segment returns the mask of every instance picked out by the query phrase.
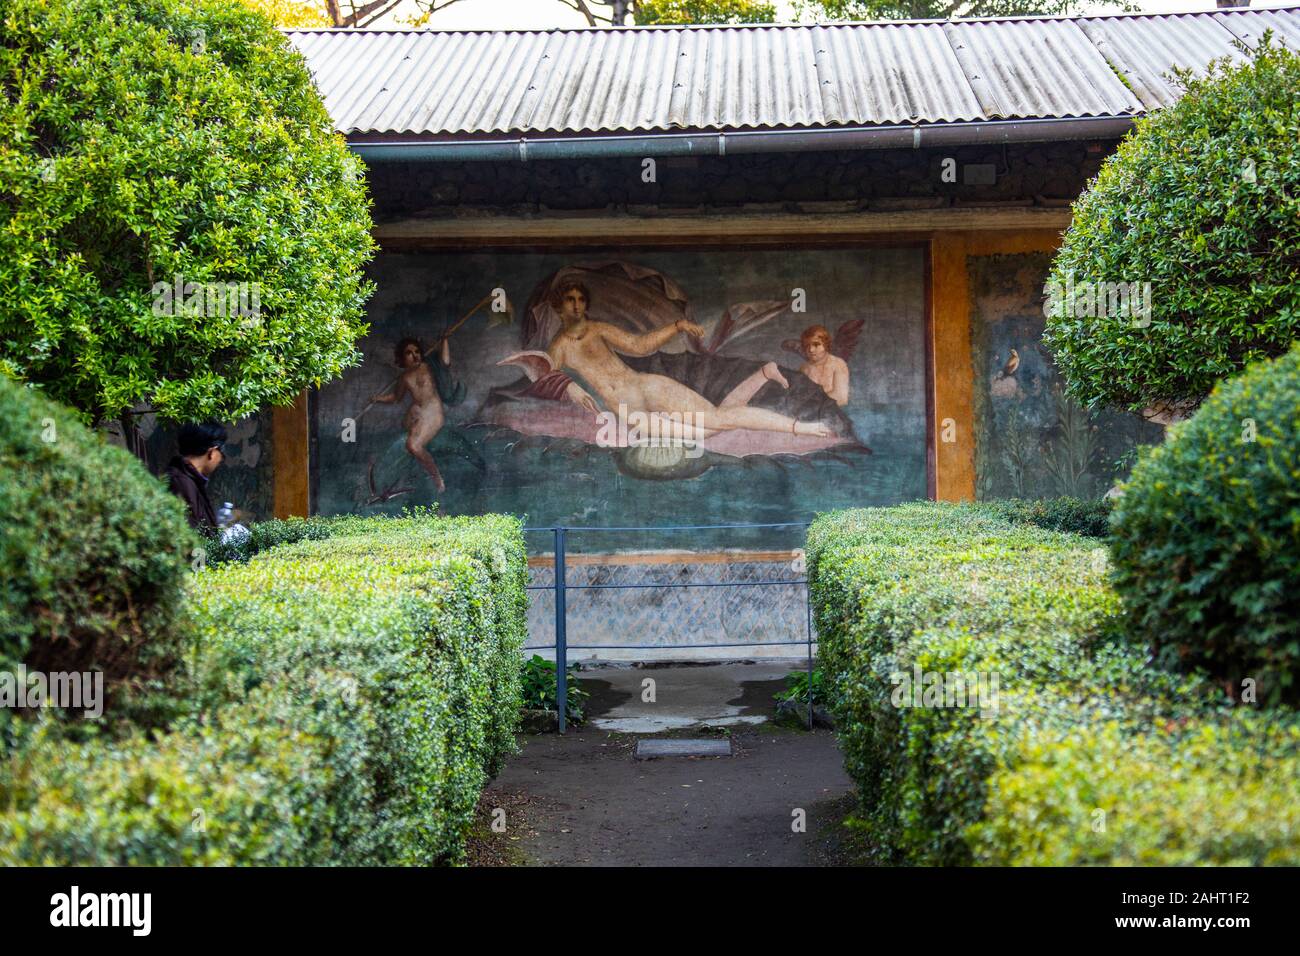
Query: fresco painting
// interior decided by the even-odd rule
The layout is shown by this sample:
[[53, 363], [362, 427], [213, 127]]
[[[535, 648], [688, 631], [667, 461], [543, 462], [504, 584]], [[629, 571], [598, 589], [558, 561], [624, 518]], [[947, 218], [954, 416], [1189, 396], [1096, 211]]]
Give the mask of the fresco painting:
[[536, 524], [599, 525], [800, 521], [828, 508], [892, 503], [926, 494], [924, 255], [919, 247], [814, 250], [578, 253], [384, 253], [373, 268], [379, 291], [370, 306], [371, 331], [361, 345], [365, 363], [324, 387], [313, 402], [315, 499], [319, 513], [388, 512], [435, 503], [448, 514], [512, 511]]
[[977, 499], [1071, 496], [1084, 499], [1101, 497], [1128, 474], [1137, 446], [1161, 441], [1164, 429], [1123, 411], [1086, 409], [1065, 395], [1064, 385], [1042, 340], [1044, 325], [1044, 288], [1052, 257], [1048, 253], [975, 257], [969, 259], [972, 299], [972, 353], [975, 361], [976, 485]]

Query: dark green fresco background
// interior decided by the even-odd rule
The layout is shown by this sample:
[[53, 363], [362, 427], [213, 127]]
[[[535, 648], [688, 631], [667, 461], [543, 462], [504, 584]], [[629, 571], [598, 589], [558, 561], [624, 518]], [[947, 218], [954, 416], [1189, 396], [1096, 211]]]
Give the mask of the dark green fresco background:
[[[1130, 470], [1135, 445], [1160, 442], [1164, 430], [1131, 413], [1103, 410], [1090, 413], [1064, 395], [1063, 382], [1041, 340], [1044, 329], [1043, 292], [1052, 257], [1049, 253], [974, 257], [968, 259], [972, 300], [972, 344], [976, 379], [975, 396], [977, 498], [984, 500], [999, 498], [1042, 498], [1066, 495], [1085, 499], [1101, 497]], [[1011, 377], [1002, 374], [1013, 348], [1020, 357], [1019, 367]]]
[[[807, 521], [820, 511], [853, 506], [880, 505], [925, 497], [924, 253], [920, 247], [766, 251], [625, 251], [602, 254], [509, 252], [471, 254], [383, 253], [371, 268], [378, 290], [367, 308], [372, 330], [360, 344], [366, 362], [322, 388], [314, 404], [314, 475], [316, 507], [320, 514], [400, 512], [405, 507], [438, 503], [449, 514], [504, 512], [526, 515], [530, 524], [580, 526], [678, 525]], [[515, 434], [485, 439], [484, 430], [465, 427], [492, 387], [515, 383], [521, 371], [494, 363], [522, 348], [520, 318], [535, 285], [562, 266], [616, 258], [658, 270], [681, 286], [706, 329], [732, 303], [789, 298], [795, 287], [807, 291], [806, 313], [786, 314], [722, 350], [722, 354], [777, 361], [790, 376], [803, 361], [781, 345], [813, 323], [835, 328], [858, 317], [867, 323], [851, 360], [852, 392], [846, 411], [873, 456], [851, 456], [848, 461], [776, 462], [769, 458], [725, 459], [698, 477], [664, 481], [630, 477], [617, 471], [613, 450], [537, 440], [515, 444]], [[470, 392], [464, 403], [447, 408], [448, 423], [429, 447], [448, 485], [442, 496], [403, 449], [405, 404], [374, 407], [359, 420], [355, 443], [341, 441], [344, 418], [353, 418], [393, 380], [392, 348], [397, 339], [412, 334], [430, 345], [447, 326], [498, 285], [504, 288], [519, 312], [513, 325], [490, 327], [485, 313], [472, 318], [452, 339], [453, 370]], [[620, 547], [781, 546], [801, 539], [801, 531], [701, 536], [575, 535], [570, 544], [578, 551]], [[369, 462], [375, 462], [375, 488], [408, 487], [414, 490], [383, 504], [370, 504]]]

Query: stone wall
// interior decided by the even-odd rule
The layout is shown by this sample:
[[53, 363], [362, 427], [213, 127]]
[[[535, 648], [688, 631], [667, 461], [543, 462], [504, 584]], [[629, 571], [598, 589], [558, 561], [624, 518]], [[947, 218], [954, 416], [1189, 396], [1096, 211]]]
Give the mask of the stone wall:
[[[627, 661], [792, 659], [807, 657], [810, 630], [802, 551], [756, 552], [691, 556], [678, 552], [575, 556], [566, 569], [566, 630], [569, 661]], [[554, 566], [550, 555], [531, 558], [527, 653], [554, 660], [555, 630]]]

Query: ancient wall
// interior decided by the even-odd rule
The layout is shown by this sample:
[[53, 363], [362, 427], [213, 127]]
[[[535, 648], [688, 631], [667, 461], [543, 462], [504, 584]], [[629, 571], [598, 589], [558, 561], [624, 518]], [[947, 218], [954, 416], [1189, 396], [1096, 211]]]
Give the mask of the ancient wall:
[[[313, 511], [391, 511], [436, 500], [449, 511], [509, 510], [528, 514], [533, 523], [580, 523], [594, 519], [653, 524], [672, 513], [689, 520], [776, 520], [834, 506], [883, 503], [934, 494], [942, 498], [1101, 492], [1124, 467], [1132, 442], [1150, 438], [1151, 430], [1127, 416], [1085, 416], [1092, 443], [1077, 412], [1061, 402], [1055, 373], [1041, 345], [1041, 284], [1056, 238], [1052, 228], [945, 233], [942, 218], [980, 213], [1053, 212], [1075, 197], [1115, 144], [1078, 142], [917, 150], [832, 152], [660, 159], [649, 183], [637, 158], [565, 162], [374, 164], [370, 179], [381, 236], [395, 223], [553, 223], [539, 234], [563, 241], [565, 215], [586, 215], [582, 244], [502, 248], [485, 239], [449, 242], [439, 225], [433, 245], [394, 240], [371, 267], [379, 290], [370, 305], [371, 333], [361, 344], [366, 364], [312, 395], [310, 420], [305, 408], [276, 411], [277, 448], [311, 447], [312, 473], [276, 479], [275, 512]], [[788, 309], [725, 344], [717, 357], [776, 363], [797, 373], [804, 360], [784, 345], [815, 323], [833, 332], [860, 319], [864, 329], [849, 371], [855, 394], [843, 409], [848, 431], [870, 456], [817, 448], [815, 456], [750, 441], [716, 441], [690, 460], [669, 461], [665, 453], [601, 448], [553, 414], [572, 403], [503, 402], [531, 381], [521, 363], [497, 365], [519, 351], [545, 352], [550, 340], [527, 334], [525, 313], [547, 283], [566, 271], [605, 263], [647, 271], [678, 290], [649, 311], [660, 321], [688, 313], [712, 334], [736, 309], [790, 297], [796, 287], [814, 293], [805, 313]], [[419, 339], [423, 356], [443, 331], [493, 289], [517, 310], [508, 322], [481, 313], [455, 332], [448, 369], [461, 394], [427, 445], [438, 477], [407, 451], [409, 395], [393, 405], [368, 404], [398, 376], [392, 349], [403, 336]], [[774, 212], [795, 223], [789, 238], [746, 249], [743, 226], [692, 249], [660, 231], [654, 248], [619, 241], [621, 216], [751, 216]], [[818, 231], [832, 216], [852, 212], [927, 216], [925, 229], [903, 232], [894, 244], [877, 230], [870, 245], [829, 240]], [[703, 373], [652, 361], [645, 371], [688, 380]], [[1013, 347], [1025, 366], [1021, 377], [999, 379]], [[665, 511], [665, 489], [689, 489], [689, 501]], [[610, 215], [609, 232], [592, 241], [591, 215]], [[667, 357], [696, 350], [681, 336], [660, 350]], [[954, 425], [950, 444], [936, 434], [940, 421]], [[933, 382], [925, 383], [927, 348], [933, 351]], [[803, 214], [810, 225], [803, 242], [797, 224]], [[1085, 462], [1064, 467], [1066, 451]], [[277, 476], [294, 463], [277, 459]]]
[[[831, 508], [888, 504], [927, 496], [926, 247], [912, 244], [831, 249], [612, 249], [578, 252], [381, 253], [371, 271], [379, 289], [369, 305], [370, 333], [360, 344], [365, 362], [322, 388], [313, 400], [315, 509], [320, 513], [395, 513], [413, 505], [438, 505], [449, 514], [511, 512], [540, 525], [662, 525], [801, 521]], [[572, 343], [562, 356], [570, 322], [553, 298], [568, 278], [582, 283], [586, 319], [574, 333], [583, 342], [603, 340], [598, 362]], [[821, 364], [800, 339], [818, 326], [827, 333]], [[405, 367], [398, 365], [402, 343], [417, 349]], [[592, 398], [591, 408], [573, 399], [570, 384]], [[600, 545], [636, 548], [631, 538]], [[673, 332], [675, 322], [702, 333]]]

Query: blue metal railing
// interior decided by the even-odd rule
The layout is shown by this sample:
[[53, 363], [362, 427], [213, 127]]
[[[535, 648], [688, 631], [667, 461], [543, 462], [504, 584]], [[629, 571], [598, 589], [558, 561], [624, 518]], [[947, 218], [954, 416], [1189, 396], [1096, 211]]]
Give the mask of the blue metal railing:
[[[554, 582], [550, 585], [529, 585], [526, 590], [549, 590], [555, 592], [555, 645], [531, 645], [538, 649], [554, 647], [556, 657], [556, 691], [559, 733], [565, 733], [567, 724], [567, 590], [603, 590], [775, 586], [802, 586], [804, 591], [806, 631], [804, 639], [787, 641], [760, 641], [733, 643], [673, 644], [681, 648], [720, 648], [807, 645], [808, 704], [807, 721], [810, 730], [813, 726], [813, 632], [808, 578], [785, 580], [698, 582], [676, 582], [645, 584], [567, 584], [566, 562], [567, 532], [670, 532], [748, 529], [807, 528], [811, 522], [621, 527], [572, 527], [560, 526], [525, 528], [525, 532], [552, 534], [554, 550]], [[583, 649], [599, 650], [632, 649], [660, 649], [663, 645], [620, 644], [582, 644]]]

